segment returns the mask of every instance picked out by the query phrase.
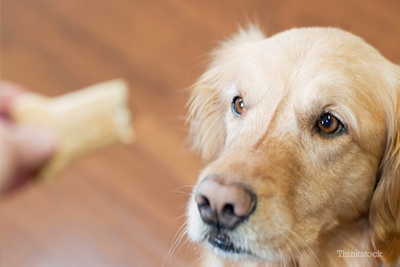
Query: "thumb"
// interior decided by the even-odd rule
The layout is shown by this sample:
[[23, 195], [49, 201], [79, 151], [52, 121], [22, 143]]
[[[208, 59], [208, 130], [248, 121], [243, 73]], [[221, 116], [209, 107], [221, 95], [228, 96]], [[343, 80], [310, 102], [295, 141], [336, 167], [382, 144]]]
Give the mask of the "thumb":
[[1, 134], [0, 141], [0, 189], [3, 191], [14, 186], [16, 183], [21, 185], [21, 173], [31, 173], [47, 161], [55, 151], [56, 143], [55, 134], [50, 131], [41, 128], [28, 126], [16, 125], [6, 125], [2, 124], [0, 127]]
[[18, 165], [24, 169], [33, 170], [39, 167], [48, 160], [53, 153], [55, 149], [55, 134], [48, 130], [41, 128], [29, 126], [18, 125], [14, 127], [13, 136], [9, 137], [13, 148], [18, 158]]

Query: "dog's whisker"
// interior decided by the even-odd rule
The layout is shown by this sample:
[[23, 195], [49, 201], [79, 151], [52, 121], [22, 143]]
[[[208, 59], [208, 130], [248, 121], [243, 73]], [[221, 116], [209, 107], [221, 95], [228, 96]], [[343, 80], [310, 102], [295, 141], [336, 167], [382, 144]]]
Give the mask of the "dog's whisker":
[[164, 267], [165, 264], [168, 259], [171, 260], [172, 256], [174, 253], [176, 248], [184, 235], [186, 235], [187, 230], [186, 227], [186, 221], [178, 230], [173, 239], [173, 241], [169, 250], [166, 256], [162, 265], [162, 267]]
[[199, 261], [203, 259], [206, 255], [206, 254], [207, 253], [204, 252], [200, 253], [200, 254], [197, 259], [193, 260], [191, 264], [188, 266], [190, 267]]
[[175, 190], [180, 190], [185, 188], [189, 188], [192, 189], [196, 186], [190, 185], [185, 185], [181, 186]]
[[[188, 239], [186, 239], [180, 246], [177, 250], [178, 251], [180, 251], [183, 246], [187, 244], [190, 244], [190, 240]], [[184, 238], [187, 233], [186, 230], [183, 236], [182, 234], [181, 240]]]
[[313, 256], [317, 262], [318, 264], [318, 266], [322, 266], [322, 265], [319, 259], [315, 253], [314, 250], [314, 248], [311, 248], [311, 244], [308, 248], [308, 250]]
[[173, 193], [175, 193], [185, 196], [191, 196], [192, 194], [187, 192], [181, 191], [173, 191]]
[[[182, 186], [171, 192], [186, 196], [191, 196], [194, 186], [190, 185], [185, 185], [187, 186]], [[183, 189], [187, 189], [185, 188], [191, 189], [190, 192], [180, 191]]]
[[281, 267], [282, 267], [282, 261], [283, 261], [284, 265], [284, 267], [286, 267], [286, 264], [283, 260], [284, 260], [284, 258], [283, 254], [278, 245], [275, 241], [274, 244], [275, 242], [275, 247], [276, 247], [279, 253], [279, 259], [280, 257], [279, 264]]
[[[308, 252], [309, 251], [311, 253], [318, 263], [320, 267], [321, 265], [321, 264], [318, 258], [313, 249], [309, 249], [311, 248], [311, 244], [310, 244], [306, 246]], [[304, 243], [306, 244], [305, 240], [302, 238], [300, 236], [290, 229], [286, 227], [284, 229], [288, 231], [293, 235], [297, 237], [304, 245]]]
[[[301, 255], [301, 252], [298, 247], [288, 235], [284, 235], [287, 240], [292, 243], [294, 249], [295, 248], [297, 252], [297, 255]], [[289, 230], [291, 229], [285, 229], [290, 231], [289, 232], [293, 235], [294, 235], [293, 231]]]
[[175, 223], [184, 217], [188, 216], [186, 214], [182, 214], [184, 215], [181, 215], [171, 221], [174, 223]]
[[[294, 256], [297, 256], [293, 253], [292, 248], [291, 246], [287, 246], [287, 248], [289, 251], [289, 253], [290, 257], [288, 258], [284, 258], [283, 261], [285, 264], [285, 266], [288, 259], [291, 263], [292, 262], [294, 261], [296, 257]], [[289, 241], [293, 243], [292, 244], [296, 247], [294, 248], [297, 248], [291, 239], [285, 234], [282, 235], [282, 236]]]
[[[175, 253], [179, 245], [179, 242], [180, 244], [182, 240], [185, 236], [187, 232], [186, 229], [183, 231], [182, 232], [177, 240], [174, 250], [173, 249], [172, 253]], [[179, 250], [182, 246], [181, 244], [181, 246], [178, 250], [179, 252]]]

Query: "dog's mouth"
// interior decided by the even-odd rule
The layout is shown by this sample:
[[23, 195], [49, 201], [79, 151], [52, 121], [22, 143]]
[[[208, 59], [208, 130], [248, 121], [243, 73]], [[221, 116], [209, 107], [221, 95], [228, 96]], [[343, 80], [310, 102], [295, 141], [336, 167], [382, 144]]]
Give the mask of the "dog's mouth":
[[243, 248], [240, 247], [235, 245], [231, 240], [228, 235], [225, 234], [220, 232], [214, 232], [208, 235], [208, 241], [212, 246], [221, 250], [228, 253], [237, 254], [247, 254], [251, 255], [251, 253]]

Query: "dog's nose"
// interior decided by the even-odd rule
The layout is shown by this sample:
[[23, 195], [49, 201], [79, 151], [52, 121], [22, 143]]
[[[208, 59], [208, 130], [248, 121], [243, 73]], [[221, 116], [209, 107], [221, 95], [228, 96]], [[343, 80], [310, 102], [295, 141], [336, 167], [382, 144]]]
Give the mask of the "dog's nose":
[[195, 201], [197, 202], [199, 211], [202, 219], [207, 224], [230, 230], [234, 229], [239, 223], [243, 221], [255, 210], [256, 202], [256, 197], [254, 193], [240, 184], [222, 184], [218, 179], [206, 178], [199, 185], [195, 194]]

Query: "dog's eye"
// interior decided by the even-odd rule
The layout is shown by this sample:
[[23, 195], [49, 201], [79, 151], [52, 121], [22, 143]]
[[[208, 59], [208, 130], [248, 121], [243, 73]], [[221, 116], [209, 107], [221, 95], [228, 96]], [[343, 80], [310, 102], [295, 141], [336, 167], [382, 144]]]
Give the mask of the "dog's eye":
[[344, 127], [342, 123], [334, 116], [328, 113], [324, 113], [319, 119], [317, 123], [317, 128], [320, 133], [328, 135], [334, 134], [340, 132]]
[[232, 104], [232, 110], [234, 114], [234, 115], [238, 116], [242, 115], [244, 107], [243, 97], [237, 96], [233, 99]]

